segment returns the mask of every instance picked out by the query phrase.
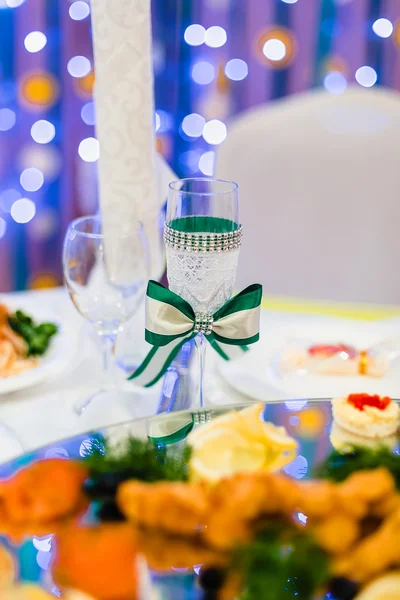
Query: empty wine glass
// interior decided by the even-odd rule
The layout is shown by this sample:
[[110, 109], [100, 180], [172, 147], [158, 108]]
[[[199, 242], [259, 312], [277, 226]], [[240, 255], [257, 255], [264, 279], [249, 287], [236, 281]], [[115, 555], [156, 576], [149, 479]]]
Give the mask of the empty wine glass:
[[138, 224], [129, 234], [121, 234], [118, 246], [108, 243], [103, 233], [101, 217], [97, 215], [79, 218], [71, 223], [66, 234], [63, 253], [63, 264], [65, 283], [73, 303], [81, 315], [92, 324], [97, 334], [103, 353], [103, 379], [100, 390], [91, 397], [79, 402], [74, 408], [81, 415], [96, 394], [116, 387], [113, 356], [117, 334], [122, 330], [123, 326], [137, 311], [145, 295], [148, 278], [149, 260], [145, 236], [142, 225]]
[[[169, 288], [187, 301], [191, 306], [201, 322], [206, 322], [231, 297], [235, 280], [240, 248], [242, 229], [239, 223], [238, 204], [238, 186], [234, 182], [203, 178], [191, 178], [172, 182], [169, 187], [165, 233], [167, 268]], [[199, 363], [199, 378], [198, 407], [203, 409], [204, 403], [203, 382], [206, 342], [203, 330], [195, 338], [198, 351]]]

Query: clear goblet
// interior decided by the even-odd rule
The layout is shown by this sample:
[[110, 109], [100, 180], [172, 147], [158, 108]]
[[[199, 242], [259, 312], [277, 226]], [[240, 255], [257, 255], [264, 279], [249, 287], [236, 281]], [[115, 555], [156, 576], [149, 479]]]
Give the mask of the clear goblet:
[[108, 246], [103, 233], [101, 217], [96, 215], [79, 218], [71, 223], [66, 234], [63, 253], [63, 264], [65, 283], [73, 303], [81, 315], [93, 325], [101, 345], [103, 354], [103, 378], [100, 389], [92, 396], [78, 403], [74, 408], [80, 415], [98, 393], [115, 387], [113, 354], [117, 335], [122, 329], [124, 324], [136, 313], [145, 295], [148, 278], [149, 264], [146, 240], [141, 223], [128, 234], [121, 233], [118, 248]]
[[[203, 178], [192, 178], [172, 182], [169, 187], [165, 233], [167, 268], [169, 288], [187, 301], [200, 318], [210, 317], [231, 297], [234, 285], [240, 249], [241, 231], [238, 212], [238, 185], [233, 182]], [[199, 369], [198, 408], [204, 408], [204, 393], [203, 384], [206, 341], [202, 330], [195, 338], [198, 353]]]

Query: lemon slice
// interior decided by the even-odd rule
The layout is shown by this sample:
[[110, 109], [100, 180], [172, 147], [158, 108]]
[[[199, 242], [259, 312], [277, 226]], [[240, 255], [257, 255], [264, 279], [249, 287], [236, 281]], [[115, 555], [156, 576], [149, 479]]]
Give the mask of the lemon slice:
[[188, 444], [194, 447], [199, 443], [202, 443], [202, 439], [211, 432], [222, 427], [231, 429], [231, 431], [240, 429], [242, 425], [239, 413], [234, 410], [216, 418], [215, 420], [200, 426], [192, 430], [192, 431], [187, 438]]
[[354, 600], [400, 600], [400, 571], [393, 571], [374, 580], [366, 587], [362, 591]]
[[263, 469], [266, 457], [265, 449], [262, 444], [255, 442], [251, 443], [239, 434], [228, 429], [223, 428], [219, 428], [208, 432], [194, 448], [190, 463], [191, 478], [195, 480], [201, 479], [211, 482], [215, 482], [224, 477], [230, 476], [235, 473], [249, 471], [257, 471]]

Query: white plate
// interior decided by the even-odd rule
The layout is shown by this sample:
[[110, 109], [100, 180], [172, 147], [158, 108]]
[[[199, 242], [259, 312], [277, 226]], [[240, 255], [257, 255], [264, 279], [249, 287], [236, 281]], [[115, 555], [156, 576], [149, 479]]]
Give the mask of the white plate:
[[39, 363], [37, 367], [7, 378], [0, 378], [0, 395], [6, 394], [28, 388], [39, 384], [46, 380], [58, 376], [73, 364], [75, 365], [78, 357], [77, 346], [77, 334], [64, 327], [62, 323], [52, 313], [46, 309], [40, 309], [34, 308], [22, 302], [10, 307], [11, 310], [23, 310], [37, 322], [53, 322], [57, 324], [59, 328], [59, 332], [51, 339], [50, 345], [45, 355], [39, 358]]
[[400, 375], [399, 360], [393, 363], [389, 372], [384, 378], [376, 379], [360, 376], [355, 377], [288, 374], [281, 375], [273, 366], [274, 358], [289, 338], [310, 339], [317, 343], [329, 343], [342, 342], [361, 348], [367, 348], [386, 339], [400, 335], [400, 320], [369, 322], [325, 317], [291, 316], [276, 323], [268, 313], [262, 313], [260, 342], [256, 344], [240, 359], [230, 362], [219, 363], [219, 372], [227, 383], [242, 394], [258, 400], [270, 400], [275, 389], [275, 399], [298, 398], [322, 398], [339, 396], [359, 392], [375, 393], [400, 398]]

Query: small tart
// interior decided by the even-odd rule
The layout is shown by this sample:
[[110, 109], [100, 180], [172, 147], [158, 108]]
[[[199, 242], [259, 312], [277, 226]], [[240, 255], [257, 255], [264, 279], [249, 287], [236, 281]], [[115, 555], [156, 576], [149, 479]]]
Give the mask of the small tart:
[[374, 439], [384, 438], [396, 434], [400, 421], [400, 409], [397, 403], [390, 398], [376, 395], [362, 394], [351, 394], [346, 397], [334, 399], [332, 401], [332, 410], [334, 421], [344, 429], [351, 432], [364, 437]]

